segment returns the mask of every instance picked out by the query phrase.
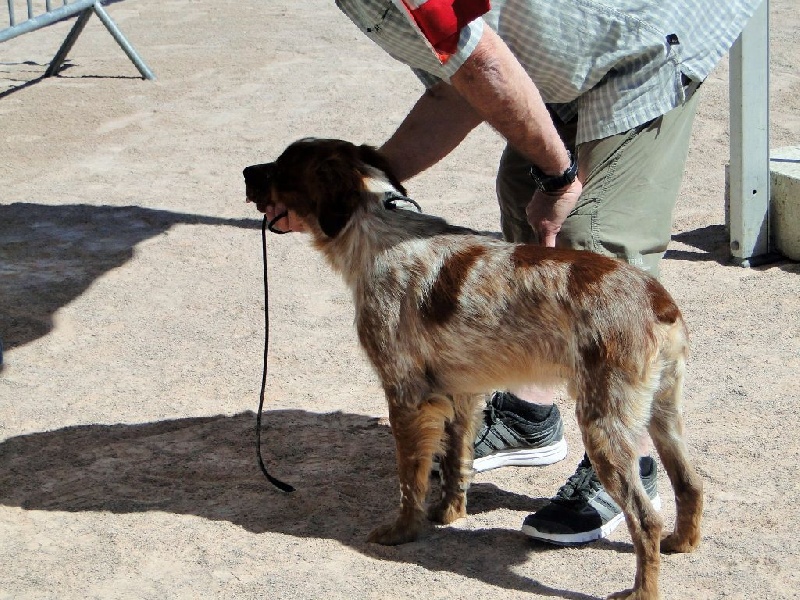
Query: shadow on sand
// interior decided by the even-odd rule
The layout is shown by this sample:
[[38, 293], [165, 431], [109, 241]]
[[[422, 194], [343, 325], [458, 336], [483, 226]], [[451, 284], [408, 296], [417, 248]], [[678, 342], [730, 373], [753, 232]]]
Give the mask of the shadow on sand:
[[129, 206], [120, 207], [81, 205], [52, 206], [27, 203], [0, 204], [0, 333], [6, 350], [29, 343], [51, 331], [53, 314], [85, 291], [98, 277], [128, 261], [138, 243], [161, 234], [178, 224], [197, 224], [260, 229], [260, 219], [229, 219]]
[[[552, 547], [533, 543], [517, 530], [496, 529], [466, 530], [450, 527], [430, 527], [419, 541], [395, 548], [365, 543], [369, 531], [395, 513], [396, 483], [394, 446], [389, 429], [372, 417], [342, 413], [318, 414], [294, 409], [265, 413], [264, 456], [272, 473], [298, 488], [291, 495], [276, 490], [262, 476], [255, 462], [254, 413], [133, 424], [76, 426], [15, 437], [0, 443], [0, 504], [32, 510], [78, 512], [138, 513], [160, 511], [232, 523], [254, 533], [274, 532], [292, 536], [334, 539], [370, 557], [418, 565], [433, 571], [451, 572], [504, 588], [575, 600], [592, 598], [584, 594], [552, 588], [513, 572], [512, 567], [528, 562], [532, 554], [552, 551]], [[484, 482], [470, 488], [470, 515], [504, 508], [533, 512], [545, 501], [505, 491]], [[486, 560], [486, 549], [497, 548], [504, 560]], [[629, 545], [607, 547], [614, 552], [630, 552]]]

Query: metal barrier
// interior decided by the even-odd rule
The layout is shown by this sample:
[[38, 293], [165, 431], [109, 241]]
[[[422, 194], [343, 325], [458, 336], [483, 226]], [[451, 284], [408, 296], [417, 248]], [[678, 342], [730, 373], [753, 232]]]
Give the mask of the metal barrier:
[[44, 4], [45, 11], [37, 15], [34, 9], [33, 0], [26, 0], [26, 19], [17, 23], [14, 0], [7, 0], [9, 19], [9, 26], [0, 31], [0, 43], [29, 32], [34, 31], [77, 15], [78, 18], [45, 73], [45, 78], [57, 74], [72, 47], [84, 28], [92, 13], [96, 14], [106, 28], [137, 68], [144, 79], [155, 80], [154, 75], [137, 53], [102, 6], [102, 0], [62, 0], [62, 6], [53, 9], [52, 0], [46, 0]]
[[769, 78], [769, 0], [763, 0], [731, 51], [729, 76], [730, 104], [730, 170], [728, 191], [730, 206], [729, 224], [731, 253], [735, 261], [744, 266], [750, 266], [769, 259], [772, 253], [770, 241], [770, 215]]

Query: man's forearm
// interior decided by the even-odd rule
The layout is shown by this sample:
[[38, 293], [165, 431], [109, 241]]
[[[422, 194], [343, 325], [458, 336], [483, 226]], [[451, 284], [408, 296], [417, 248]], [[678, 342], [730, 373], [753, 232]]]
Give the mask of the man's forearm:
[[479, 43], [473, 53], [451, 78], [452, 85], [488, 123], [498, 131], [517, 150], [526, 156], [546, 174], [556, 175], [562, 173], [569, 165], [568, 153], [555, 127], [536, 86], [499, 36], [487, 26]]
[[385, 143], [380, 150], [392, 166], [397, 177], [402, 181], [409, 179], [441, 160], [463, 141], [469, 132], [482, 122], [482, 118], [458, 92], [445, 83], [440, 83], [424, 93], [393, 135]]

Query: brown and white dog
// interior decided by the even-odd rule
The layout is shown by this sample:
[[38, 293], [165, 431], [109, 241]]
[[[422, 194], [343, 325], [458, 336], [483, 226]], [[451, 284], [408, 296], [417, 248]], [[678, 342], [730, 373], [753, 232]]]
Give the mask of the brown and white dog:
[[[397, 208], [395, 198], [406, 193], [376, 149], [337, 140], [303, 139], [289, 146], [275, 162], [245, 168], [247, 197], [263, 213], [271, 206], [284, 206], [311, 236], [314, 244], [353, 291], [358, 336], [384, 387], [396, 449], [402, 502], [397, 519], [372, 531], [368, 539], [381, 544], [399, 544], [416, 539], [426, 515], [424, 508], [433, 456], [441, 452], [442, 498], [426, 512], [433, 522], [448, 523], [466, 515], [466, 489], [470, 481], [473, 444], [482, 393], [535, 382], [546, 384], [565, 382], [574, 400], [585, 449], [609, 495], [622, 507], [636, 552], [637, 566], [634, 588], [614, 597], [658, 598], [659, 547], [664, 552], [690, 552], [699, 545], [703, 484], [687, 458], [681, 413], [681, 393], [688, 347], [686, 325], [672, 298], [656, 279], [625, 263], [588, 252], [506, 243], [450, 224], [437, 217]], [[640, 483], [637, 441], [647, 432], [651, 436], [674, 489], [678, 511], [675, 531], [661, 539], [663, 523]]]

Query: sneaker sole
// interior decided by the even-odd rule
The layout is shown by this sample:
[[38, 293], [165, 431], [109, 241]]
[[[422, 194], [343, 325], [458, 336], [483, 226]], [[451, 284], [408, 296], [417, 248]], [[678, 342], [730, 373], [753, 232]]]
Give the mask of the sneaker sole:
[[528, 449], [512, 449], [501, 451], [484, 457], [473, 459], [473, 469], [477, 472], [482, 472], [506, 466], [544, 466], [553, 464], [564, 459], [567, 454], [567, 443], [563, 438], [557, 442], [544, 448]]
[[[523, 533], [534, 539], [562, 546], [572, 546], [581, 545], [607, 537], [623, 522], [625, 518], [623, 513], [619, 513], [607, 523], [597, 529], [591, 531], [572, 534], [553, 534], [539, 531], [535, 528], [531, 526], [523, 525], [521, 529]], [[660, 496], [657, 495], [650, 500], [654, 508], [660, 512], [661, 506]]]

